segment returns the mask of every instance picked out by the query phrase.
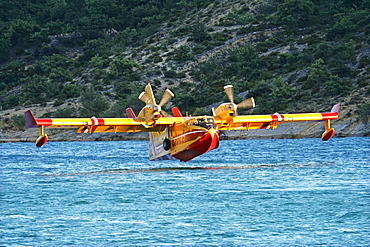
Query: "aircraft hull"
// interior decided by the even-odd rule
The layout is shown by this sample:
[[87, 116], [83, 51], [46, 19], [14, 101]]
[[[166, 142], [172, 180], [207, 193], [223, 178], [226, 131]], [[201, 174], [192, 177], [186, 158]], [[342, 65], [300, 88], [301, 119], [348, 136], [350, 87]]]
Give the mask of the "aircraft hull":
[[205, 129], [199, 129], [195, 130], [192, 130], [183, 134], [183, 135], [176, 137], [181, 140], [180, 143], [176, 143], [176, 138], [173, 139], [172, 142], [173, 147], [172, 148], [173, 152], [171, 152], [171, 156], [182, 161], [189, 161], [194, 158], [214, 149], [218, 148], [219, 144], [219, 133], [214, 129], [207, 130]]

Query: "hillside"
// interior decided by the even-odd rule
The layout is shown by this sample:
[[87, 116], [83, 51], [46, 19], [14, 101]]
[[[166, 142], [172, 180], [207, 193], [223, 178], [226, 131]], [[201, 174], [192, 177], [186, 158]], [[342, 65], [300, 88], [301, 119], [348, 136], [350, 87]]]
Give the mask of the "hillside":
[[[27, 139], [30, 132], [24, 131], [23, 112], [27, 109], [33, 109], [37, 117], [74, 117], [83, 116], [116, 117], [125, 116], [125, 108], [132, 107], [137, 113], [144, 105], [137, 97], [147, 83], [151, 82], [159, 99], [164, 89], [169, 88], [175, 93], [175, 97], [167, 107], [177, 106], [190, 114], [211, 114], [211, 108], [227, 100], [223, 91], [224, 85], [233, 83], [237, 102], [246, 97], [255, 97], [257, 107], [239, 112], [249, 114], [328, 111], [336, 103], [342, 103], [342, 112], [338, 121], [333, 122], [339, 136], [369, 136], [370, 94], [370, 1], [273, 0], [193, 1], [64, 1], [40, 0], [25, 4], [20, 1], [1, 3], [0, 68], [0, 139]], [[314, 126], [286, 128], [274, 133], [281, 137], [315, 137], [321, 127]], [[268, 134], [256, 132], [246, 134], [251, 138]], [[66, 134], [60, 134], [60, 140], [74, 139]]]

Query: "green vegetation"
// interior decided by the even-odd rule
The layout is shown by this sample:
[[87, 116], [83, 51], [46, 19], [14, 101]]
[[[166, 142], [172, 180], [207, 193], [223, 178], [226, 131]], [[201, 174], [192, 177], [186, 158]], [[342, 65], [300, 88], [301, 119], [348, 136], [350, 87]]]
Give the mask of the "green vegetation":
[[23, 115], [15, 115], [10, 119], [12, 120], [12, 124], [16, 130], [24, 130], [25, 128], [25, 119]]
[[364, 103], [366, 104], [362, 104], [359, 110], [360, 117], [363, 124], [368, 124], [369, 120], [370, 112], [370, 103]]
[[103, 113], [109, 106], [109, 104], [100, 92], [96, 91], [93, 86], [89, 86], [81, 95], [81, 99], [82, 105], [81, 114], [85, 116], [92, 116], [96, 114], [98, 115]]
[[[0, 2], [0, 105], [3, 110], [27, 105], [54, 102], [54, 106], [62, 105], [73, 99], [83, 105], [71, 111], [59, 109], [54, 112], [54, 116], [124, 116], [126, 107], [132, 107], [137, 111], [144, 105], [136, 98], [147, 82], [152, 82], [154, 88], [160, 91], [167, 85], [176, 85], [172, 89], [177, 96], [171, 102], [190, 114], [205, 113], [209, 106], [226, 99], [223, 92], [223, 85], [234, 84], [236, 102], [246, 97], [256, 97], [257, 107], [252, 113], [268, 113], [293, 109], [298, 110], [311, 101], [324, 102], [338, 101], [355, 92], [362, 98], [370, 97], [370, 56], [368, 52], [370, 44], [370, 0], [341, 1], [329, 0], [302, 0], [252, 1], [168, 0], [164, 1], [72, 0], [59, 1], [53, 0], [24, 1], [16, 0]], [[359, 110], [361, 117], [367, 108]], [[240, 98], [236, 95], [244, 92]]]

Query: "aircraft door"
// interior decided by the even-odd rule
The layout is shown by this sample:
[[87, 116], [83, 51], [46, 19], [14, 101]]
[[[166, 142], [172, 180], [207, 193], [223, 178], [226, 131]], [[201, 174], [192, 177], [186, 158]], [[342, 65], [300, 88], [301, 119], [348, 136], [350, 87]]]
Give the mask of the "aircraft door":
[[171, 147], [170, 134], [170, 130], [168, 127], [166, 130], [166, 136], [163, 141], [163, 146], [164, 150], [168, 151], [168, 149], [169, 151]]

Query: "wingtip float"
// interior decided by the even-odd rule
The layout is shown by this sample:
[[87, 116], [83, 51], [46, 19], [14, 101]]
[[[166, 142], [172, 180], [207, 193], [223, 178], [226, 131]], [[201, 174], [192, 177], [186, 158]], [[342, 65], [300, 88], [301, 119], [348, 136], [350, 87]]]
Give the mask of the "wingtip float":
[[45, 132], [45, 128], [78, 128], [78, 133], [125, 132], [131, 133], [142, 132], [149, 132], [149, 155], [151, 160], [177, 159], [181, 161], [189, 161], [194, 158], [219, 147], [219, 135], [221, 130], [275, 129], [282, 122], [307, 121], [324, 121], [325, 131], [322, 135], [322, 140], [326, 141], [333, 137], [335, 133], [334, 128], [331, 127], [331, 120], [338, 119], [340, 111], [340, 104], [334, 105], [330, 113], [310, 113], [280, 114], [276, 113], [271, 115], [237, 115], [237, 108], [252, 108], [256, 106], [253, 98], [247, 99], [238, 104], [235, 104], [231, 84], [224, 87], [230, 102], [221, 104], [220, 106], [213, 110], [213, 116], [183, 116], [177, 107], [172, 108], [172, 117], [161, 109], [174, 95], [169, 89], [165, 91], [159, 104], [157, 104], [150, 84], [148, 84], [138, 98], [146, 104], [137, 116], [132, 108], [126, 108], [127, 118], [35, 118], [31, 110], [25, 112], [26, 128], [39, 128], [40, 136], [36, 141], [36, 146], [41, 147], [47, 143], [48, 137]]

